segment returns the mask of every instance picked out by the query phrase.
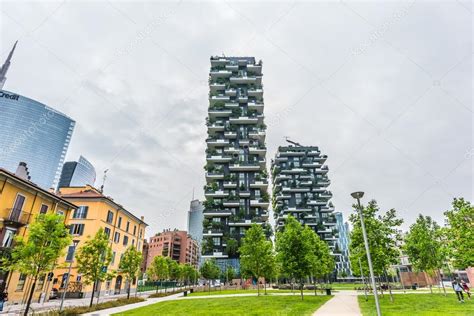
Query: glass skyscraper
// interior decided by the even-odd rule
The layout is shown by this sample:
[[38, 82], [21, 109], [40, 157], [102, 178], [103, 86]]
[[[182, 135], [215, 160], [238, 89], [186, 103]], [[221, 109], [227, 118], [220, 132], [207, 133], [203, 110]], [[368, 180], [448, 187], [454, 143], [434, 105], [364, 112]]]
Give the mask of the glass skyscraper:
[[0, 90], [0, 167], [10, 171], [15, 172], [19, 162], [26, 162], [31, 177], [31, 181], [44, 188], [56, 187], [73, 131], [75, 125], [75, 121], [63, 114], [41, 103], [23, 96], [4, 90]]
[[80, 156], [78, 161], [69, 161], [65, 163], [62, 169], [61, 176], [59, 182], [58, 187], [66, 187], [83, 186], [90, 185], [94, 186], [96, 178], [96, 172], [94, 167], [87, 159], [82, 156]]

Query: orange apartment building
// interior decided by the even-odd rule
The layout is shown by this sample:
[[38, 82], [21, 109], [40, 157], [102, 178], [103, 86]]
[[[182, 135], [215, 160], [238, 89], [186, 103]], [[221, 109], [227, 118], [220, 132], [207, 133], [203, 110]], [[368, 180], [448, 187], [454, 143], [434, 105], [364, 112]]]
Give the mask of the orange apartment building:
[[172, 230], [166, 230], [157, 234], [149, 239], [146, 261], [146, 268], [148, 268], [153, 260], [157, 256], [162, 256], [169, 257], [182, 264], [188, 263], [195, 267], [198, 265], [198, 255], [199, 247], [197, 241], [191, 238], [191, 237], [186, 231]]

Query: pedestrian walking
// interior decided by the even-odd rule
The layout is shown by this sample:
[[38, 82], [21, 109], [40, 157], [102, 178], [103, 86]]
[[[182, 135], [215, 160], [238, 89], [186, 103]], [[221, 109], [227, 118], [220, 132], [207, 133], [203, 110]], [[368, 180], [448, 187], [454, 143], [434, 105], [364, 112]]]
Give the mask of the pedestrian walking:
[[463, 288], [461, 285], [460, 281], [457, 279], [455, 279], [452, 283], [453, 290], [454, 290], [457, 296], [458, 300], [460, 303], [464, 303]]
[[461, 285], [464, 291], [468, 295], [468, 299], [471, 299], [471, 296], [470, 289], [467, 283], [463, 280], [461, 281]]
[[4, 305], [5, 303], [8, 299], [8, 294], [6, 290], [3, 290], [5, 291], [0, 292], [0, 312], [3, 311]]

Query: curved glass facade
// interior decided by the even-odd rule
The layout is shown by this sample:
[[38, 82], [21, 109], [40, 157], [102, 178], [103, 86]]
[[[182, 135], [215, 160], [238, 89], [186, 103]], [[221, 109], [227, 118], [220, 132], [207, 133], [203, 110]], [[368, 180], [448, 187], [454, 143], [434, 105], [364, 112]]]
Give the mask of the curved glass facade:
[[96, 178], [96, 172], [94, 167], [87, 159], [81, 156], [77, 162], [73, 161], [69, 161], [64, 164], [59, 182], [58, 187], [72, 187], [79, 186], [94, 185]]
[[73, 120], [65, 115], [39, 102], [5, 90], [0, 90], [0, 167], [10, 171], [15, 172], [19, 162], [26, 162], [31, 176], [31, 181], [46, 189], [56, 186], [58, 181], [66, 153], [68, 148], [75, 124]]

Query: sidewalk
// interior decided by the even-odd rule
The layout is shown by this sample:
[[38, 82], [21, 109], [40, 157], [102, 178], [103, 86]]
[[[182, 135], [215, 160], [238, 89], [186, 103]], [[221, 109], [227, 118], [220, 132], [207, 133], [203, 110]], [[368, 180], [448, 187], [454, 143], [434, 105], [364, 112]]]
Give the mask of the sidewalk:
[[[33, 302], [30, 307], [30, 312], [38, 312], [51, 311], [58, 310], [61, 302], [61, 298], [42, 303]], [[4, 306], [3, 312], [0, 312], [0, 315], [17, 315], [21, 313], [27, 305], [24, 304], [19, 304], [15, 305], [8, 305]], [[90, 303], [90, 297], [86, 298], [78, 299], [66, 299], [64, 302], [64, 308], [73, 307], [84, 306], [88, 306]], [[124, 298], [128, 295], [125, 292], [124, 294], [101, 296], [99, 299], [99, 303], [108, 302], [106, 301], [116, 300], [120, 298]], [[151, 294], [156, 293], [156, 290], [149, 290], [151, 291], [141, 292], [136, 296], [145, 297]], [[94, 298], [94, 305], [97, 301], [97, 298]], [[131, 293], [131, 297], [135, 296], [135, 293]], [[163, 289], [158, 292], [164, 292]]]
[[358, 316], [362, 315], [359, 306], [357, 296], [358, 298], [358, 293], [355, 291], [342, 291], [335, 293], [335, 296], [327, 302], [314, 313], [313, 316], [336, 316], [340, 315], [349, 316]]

